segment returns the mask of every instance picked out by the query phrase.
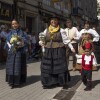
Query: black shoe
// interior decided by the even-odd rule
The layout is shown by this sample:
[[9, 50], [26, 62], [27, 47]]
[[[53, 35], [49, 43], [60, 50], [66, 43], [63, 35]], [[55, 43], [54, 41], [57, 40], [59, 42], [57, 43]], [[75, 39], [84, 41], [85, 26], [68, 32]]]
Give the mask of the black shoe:
[[51, 86], [43, 86], [43, 89], [51, 89], [53, 87]]
[[87, 82], [83, 82], [84, 85], [87, 86]]
[[87, 87], [83, 90], [87, 91], [91, 91], [92, 89], [92, 87]]
[[87, 81], [87, 85], [85, 89], [83, 90], [87, 91], [91, 91], [92, 87], [92, 82], [91, 81]]

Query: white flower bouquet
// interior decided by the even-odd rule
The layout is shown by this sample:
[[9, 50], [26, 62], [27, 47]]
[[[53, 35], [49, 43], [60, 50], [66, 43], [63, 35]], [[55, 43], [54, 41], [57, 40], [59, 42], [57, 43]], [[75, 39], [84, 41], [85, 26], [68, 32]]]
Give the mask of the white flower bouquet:
[[[42, 31], [39, 35], [39, 38], [42, 43], [45, 44], [45, 36]], [[43, 44], [42, 49], [43, 54], [45, 52], [45, 48]]]
[[17, 35], [12, 35], [11, 40], [10, 38], [10, 43], [13, 47], [13, 52], [15, 52], [20, 48], [24, 46], [24, 42], [21, 36]]

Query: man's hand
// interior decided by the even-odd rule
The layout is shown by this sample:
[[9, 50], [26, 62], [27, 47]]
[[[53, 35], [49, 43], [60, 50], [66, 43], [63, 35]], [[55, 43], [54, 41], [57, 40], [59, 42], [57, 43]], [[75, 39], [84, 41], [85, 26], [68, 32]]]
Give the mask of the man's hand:
[[71, 41], [75, 40], [76, 39], [72, 38]]
[[71, 50], [74, 54], [75, 53], [75, 49], [74, 48]]

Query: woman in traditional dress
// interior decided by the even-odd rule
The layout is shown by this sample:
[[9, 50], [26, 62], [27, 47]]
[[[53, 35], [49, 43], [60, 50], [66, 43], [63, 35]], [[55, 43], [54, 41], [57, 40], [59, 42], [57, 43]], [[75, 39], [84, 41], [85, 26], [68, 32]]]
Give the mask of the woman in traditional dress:
[[72, 51], [72, 52], [76, 52], [75, 51], [73, 47], [70, 42], [70, 41], [66, 35], [66, 33], [62, 28], [61, 29], [59, 25], [58, 18], [55, 16], [50, 19], [50, 25], [47, 29], [46, 28], [44, 32], [39, 34], [39, 36], [44, 35], [45, 44], [40, 38], [39, 45], [40, 43], [40, 45], [45, 47], [45, 50], [42, 51], [44, 51], [42, 60], [41, 65], [41, 81], [44, 88], [48, 88], [54, 85], [58, 85], [57, 84], [61, 86], [65, 86], [67, 81], [71, 80], [70, 79], [70, 75], [68, 69], [66, 58], [66, 50], [65, 45], [68, 45], [69, 47]]
[[[6, 82], [8, 82], [8, 83], [12, 88], [21, 84], [25, 83], [26, 81], [27, 72], [26, 65], [26, 55], [24, 45], [25, 47], [25, 40], [24, 33], [20, 28], [20, 26], [18, 22], [19, 21], [13, 20], [11, 24], [12, 24], [12, 28], [13, 28], [9, 33], [8, 38], [7, 36], [7, 41], [5, 46], [8, 52], [8, 55], [6, 65]], [[15, 39], [16, 41], [16, 37], [14, 39], [13, 36], [19, 36], [20, 37], [20, 41], [16, 42]], [[12, 42], [16, 43], [15, 42], [18, 44], [13, 44]], [[15, 49], [15, 45], [19, 47], [17, 47]]]
[[[81, 30], [79, 34], [80, 34], [80, 39], [81, 39], [80, 44], [79, 44], [79, 51], [78, 52], [79, 52], [79, 55], [82, 55], [85, 52], [82, 47], [84, 46], [85, 43], [87, 42], [91, 42], [92, 45], [93, 45], [94, 48], [94, 45], [93, 42], [96, 42], [99, 41], [99, 34], [95, 30], [92, 29], [90, 29], [90, 25], [88, 21], [85, 22], [85, 24], [84, 24], [84, 29]], [[82, 59], [79, 59], [77, 61], [76, 69], [79, 69], [80, 70], [81, 68]], [[94, 65], [93, 70], [97, 70], [97, 68]], [[95, 54], [92, 52], [93, 55]], [[95, 49], [93, 48], [93, 50], [92, 51]], [[95, 56], [94, 56], [95, 57]], [[96, 59], [96, 58], [95, 58]]]

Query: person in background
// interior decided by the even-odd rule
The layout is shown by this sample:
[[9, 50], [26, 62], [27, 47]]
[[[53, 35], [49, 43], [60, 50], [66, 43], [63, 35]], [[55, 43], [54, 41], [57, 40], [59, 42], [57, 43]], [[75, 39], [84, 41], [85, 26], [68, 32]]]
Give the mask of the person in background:
[[24, 49], [25, 41], [24, 42], [25, 36], [24, 38], [24, 33], [21, 29], [19, 23], [15, 18], [11, 23], [12, 29], [9, 33], [9, 36], [8, 34], [5, 46], [5, 50], [6, 48], [8, 53], [6, 64], [6, 82], [8, 82], [9, 86], [11, 86], [13, 88], [22, 84], [26, 82], [27, 73], [26, 62], [26, 53]]
[[29, 61], [31, 59], [32, 49], [32, 44], [31, 46], [32, 42], [31, 33], [30, 33], [28, 28], [26, 27], [24, 30], [24, 34], [27, 38], [27, 43], [26, 41], [27, 45], [26, 43], [27, 47], [27, 53], [28, 51], [27, 57]]
[[8, 33], [7, 34], [7, 29], [5, 25], [1, 25], [1, 30], [0, 35], [3, 40], [6, 40]]
[[100, 55], [98, 55], [98, 54], [100, 50], [100, 26], [96, 26], [95, 23], [92, 27], [92, 29], [96, 31], [97, 33], [98, 31], [99, 37], [99, 41], [95, 42], [94, 43], [94, 53], [96, 57], [98, 65], [99, 63], [100, 65]]
[[90, 28], [90, 22], [88, 21], [86, 21], [84, 25], [84, 29], [81, 30], [79, 34], [80, 39], [82, 35], [85, 31], [88, 31], [89, 34], [90, 32], [91, 38], [94, 38], [90, 41], [94, 42], [98, 42], [99, 40], [99, 34], [94, 30]]
[[85, 43], [85, 44], [83, 48], [85, 52], [81, 55], [77, 55], [76, 53], [76, 57], [78, 58], [81, 58], [82, 60], [82, 67], [81, 72], [82, 80], [83, 84], [87, 87], [83, 90], [88, 91], [92, 89], [92, 69], [93, 65], [96, 65], [96, 61], [95, 60], [94, 55], [92, 55], [93, 50], [92, 52], [93, 49], [92, 48], [92, 44], [89, 42]]
[[[65, 28], [66, 34], [70, 40], [71, 42], [71, 43], [75, 49], [75, 50], [78, 54], [78, 44], [79, 36], [78, 38], [79, 33], [76, 27], [73, 27], [73, 24], [71, 19], [67, 19], [66, 24], [67, 28]], [[66, 50], [66, 55], [68, 63], [69, 63], [69, 57], [71, 52], [69, 47], [67, 45]], [[77, 70], [76, 69], [76, 58], [74, 54], [72, 54], [73, 58], [73, 71]]]
[[1, 46], [0, 51], [1, 51], [0, 56], [0, 62], [4, 63], [5, 62], [6, 62], [7, 57], [7, 53], [5, 49], [4, 48], [4, 44], [5, 46], [6, 39], [8, 35], [7, 29], [6, 25], [1, 25], [0, 40], [1, 38], [0, 42], [1, 40], [1, 42], [0, 46], [1, 44], [0, 48]]
[[34, 32], [33, 31], [30, 38], [31, 48], [31, 53], [28, 59], [36, 58], [35, 55], [37, 51], [36, 50], [36, 42], [37, 44], [36, 40], [36, 36], [35, 38], [36, 33]]
[[[85, 41], [90, 41], [95, 46], [94, 44], [99, 41], [99, 38], [100, 37], [99, 34], [96, 31], [90, 28], [90, 22], [88, 21], [85, 22], [85, 24], [84, 24], [84, 29], [81, 30], [79, 34], [79, 38], [80, 38], [80, 43], [79, 43], [80, 45], [79, 45], [79, 53], [81, 55], [82, 53], [84, 53], [84, 50], [82, 49], [82, 46], [85, 43]], [[97, 68], [94, 65], [93, 70], [97, 70]], [[80, 69], [81, 67], [77, 67], [77, 69]], [[94, 51], [95, 51], [95, 47], [94, 47]], [[96, 57], [96, 58], [98, 58]], [[94, 55], [95, 56], [95, 55]], [[98, 59], [97, 59], [98, 60]], [[78, 66], [78, 65], [77, 65]], [[80, 65], [79, 65], [80, 66]]]
[[33, 32], [31, 37], [32, 45], [32, 52], [34, 52], [36, 44], [36, 39], [35, 34], [37, 33]]
[[[67, 62], [65, 52], [66, 54], [66, 50], [65, 45], [68, 45], [72, 52], [76, 52], [75, 51], [73, 47], [70, 42], [71, 42], [66, 35], [66, 31], [65, 33], [64, 29], [60, 28], [59, 23], [59, 18], [58, 20], [57, 16], [52, 16], [50, 19], [50, 25], [46, 30], [45, 28], [44, 32], [40, 33], [39, 36], [40, 39], [39, 44], [42, 46], [43, 56], [41, 63], [41, 81], [44, 88], [49, 88], [53, 86], [54, 85], [66, 86], [67, 81], [71, 80], [70, 79], [70, 74], [69, 74]], [[41, 38], [42, 36], [42, 40]], [[44, 40], [43, 38], [44, 36]]]
[[24, 30], [29, 36], [30, 33], [28, 27], [27, 26]]
[[80, 24], [79, 26], [78, 24], [76, 27], [78, 31], [79, 33], [81, 29], [81, 28]]

